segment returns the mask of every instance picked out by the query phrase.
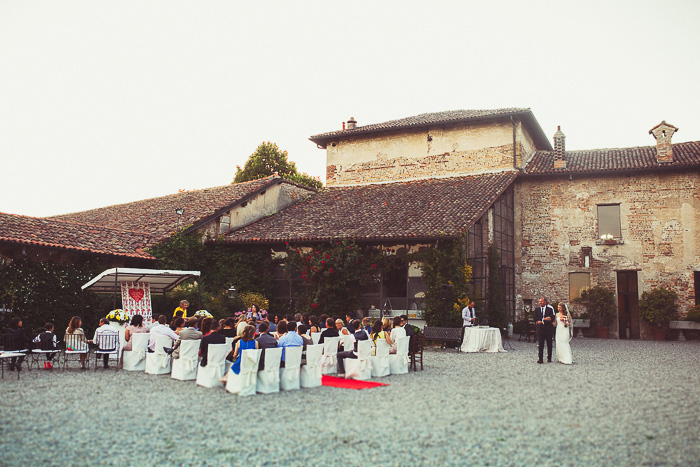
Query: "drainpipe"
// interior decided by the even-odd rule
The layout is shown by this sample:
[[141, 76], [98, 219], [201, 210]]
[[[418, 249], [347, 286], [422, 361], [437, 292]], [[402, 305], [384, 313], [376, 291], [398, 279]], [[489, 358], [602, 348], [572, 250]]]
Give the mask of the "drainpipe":
[[517, 148], [516, 141], [516, 127], [515, 122], [512, 115], [511, 114], [510, 119], [512, 124], [513, 132], [513, 168], [517, 170], [517, 166], [516, 149]]

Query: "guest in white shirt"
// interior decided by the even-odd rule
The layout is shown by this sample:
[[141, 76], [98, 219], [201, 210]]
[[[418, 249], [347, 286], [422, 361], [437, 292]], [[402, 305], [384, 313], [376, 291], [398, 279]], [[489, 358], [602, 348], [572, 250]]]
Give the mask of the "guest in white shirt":
[[167, 320], [166, 316], [161, 314], [157, 319], [158, 324], [152, 327], [149, 332], [149, 341], [148, 348], [149, 352], [154, 352], [156, 343], [156, 337], [158, 334], [167, 336], [171, 338], [173, 342], [177, 341], [180, 337], [166, 324]]
[[476, 304], [472, 300], [462, 311], [463, 327], [469, 327], [473, 325], [476, 319], [474, 305]]
[[[119, 330], [111, 326], [109, 320], [103, 317], [100, 321], [100, 325], [96, 330], [92, 341], [91, 342], [98, 346], [98, 350], [114, 350], [118, 348], [119, 344]], [[108, 362], [109, 358], [109, 354], [105, 353], [103, 356], [103, 364], [104, 368], [109, 368]]]
[[398, 338], [402, 337], [406, 337], [406, 331], [401, 325], [401, 316], [397, 316], [393, 318], [393, 326], [390, 333], [390, 339], [392, 343], [390, 350], [390, 354], [396, 354], [397, 350], [397, 342]]

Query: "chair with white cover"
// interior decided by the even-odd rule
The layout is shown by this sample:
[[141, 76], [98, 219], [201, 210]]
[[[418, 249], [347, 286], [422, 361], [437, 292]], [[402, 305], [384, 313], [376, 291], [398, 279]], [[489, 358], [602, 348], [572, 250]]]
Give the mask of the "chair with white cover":
[[122, 369], [129, 371], [144, 371], [145, 367], [146, 353], [149, 340], [149, 333], [132, 333], [130, 339], [133, 349], [124, 351], [122, 357]]
[[341, 335], [340, 338], [343, 346], [343, 350], [346, 351], [350, 351], [354, 349], [355, 338], [353, 334], [350, 334], [346, 335]]
[[300, 370], [303, 346], [285, 347], [285, 366], [280, 369], [280, 388], [283, 390], [296, 390], [300, 389]]
[[225, 388], [228, 392], [242, 396], [255, 395], [257, 382], [256, 382], [259, 363], [261, 353], [261, 349], [247, 349], [242, 351], [241, 356], [240, 372], [236, 374], [232, 371], [228, 372], [227, 380]]
[[200, 345], [200, 339], [196, 339], [192, 340], [182, 340], [180, 344], [179, 358], [172, 358], [172, 365], [171, 378], [183, 381], [196, 379], [199, 360], [198, 354]]
[[337, 353], [338, 347], [339, 337], [332, 337], [328, 338], [325, 338], [323, 343], [324, 349], [321, 368], [322, 368], [322, 374], [328, 375], [337, 373]]
[[319, 343], [321, 335], [321, 333], [320, 332], [316, 332], [312, 334], [311, 333], [311, 337], [314, 345], [320, 344]]
[[301, 387], [306, 388], [310, 388], [317, 387], [322, 385], [322, 378], [321, 363], [323, 355], [323, 345], [308, 345], [306, 349], [306, 364], [301, 367], [300, 382]]
[[407, 374], [410, 360], [408, 356], [409, 345], [410, 337], [408, 336], [397, 338], [397, 353], [389, 355], [390, 374]]
[[370, 340], [358, 340], [357, 360], [348, 358], [344, 360], [345, 376], [346, 379], [364, 380], [369, 380], [372, 375], [372, 364], [370, 360], [371, 347], [372, 343]]
[[197, 369], [196, 384], [200, 386], [211, 388], [222, 386], [221, 379], [225, 373], [225, 358], [231, 347], [225, 344], [208, 344], [207, 359], [207, 366], [201, 366]]
[[154, 352], [147, 352], [145, 364], [145, 373], [154, 375], [167, 374], [171, 372], [171, 356], [165, 352], [164, 348], [168, 348], [172, 347], [173, 341], [170, 337], [161, 334], [157, 334], [156, 337]]
[[370, 356], [370, 360], [372, 367], [371, 371], [372, 377], [382, 377], [390, 374], [389, 357], [390, 346], [386, 340], [387, 339], [379, 338], [376, 342], [375, 356]]
[[225, 337], [226, 343], [229, 347], [230, 348], [232, 348], [232, 344], [235, 338], [233, 337]]
[[278, 347], [276, 348], [266, 348], [263, 355], [264, 365], [263, 370], [259, 370], [257, 374], [256, 392], [266, 394], [279, 392], [280, 386], [280, 368], [282, 348]]

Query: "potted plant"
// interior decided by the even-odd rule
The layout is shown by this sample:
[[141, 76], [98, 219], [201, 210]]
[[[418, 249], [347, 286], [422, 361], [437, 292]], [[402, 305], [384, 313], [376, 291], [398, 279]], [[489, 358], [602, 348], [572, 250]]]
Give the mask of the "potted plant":
[[615, 317], [616, 311], [616, 305], [614, 292], [610, 289], [599, 285], [582, 291], [581, 296], [573, 301], [584, 305], [591, 320], [596, 326], [599, 338], [607, 338], [609, 333], [609, 327], [612, 323]]
[[642, 295], [639, 304], [640, 317], [653, 327], [654, 338], [661, 341], [665, 340], [666, 332], [669, 322], [674, 318], [678, 311], [677, 300], [678, 296], [676, 292], [666, 288], [661, 287], [650, 291], [645, 291]]

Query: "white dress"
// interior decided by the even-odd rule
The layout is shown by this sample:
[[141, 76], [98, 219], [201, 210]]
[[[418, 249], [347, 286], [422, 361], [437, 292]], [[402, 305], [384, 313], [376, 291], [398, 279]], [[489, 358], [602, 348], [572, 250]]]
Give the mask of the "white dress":
[[556, 342], [556, 356], [559, 362], [565, 364], [572, 364], [573, 359], [570, 345], [569, 343], [573, 334], [573, 325], [565, 326], [559, 319], [561, 315], [557, 314], [555, 338]]

